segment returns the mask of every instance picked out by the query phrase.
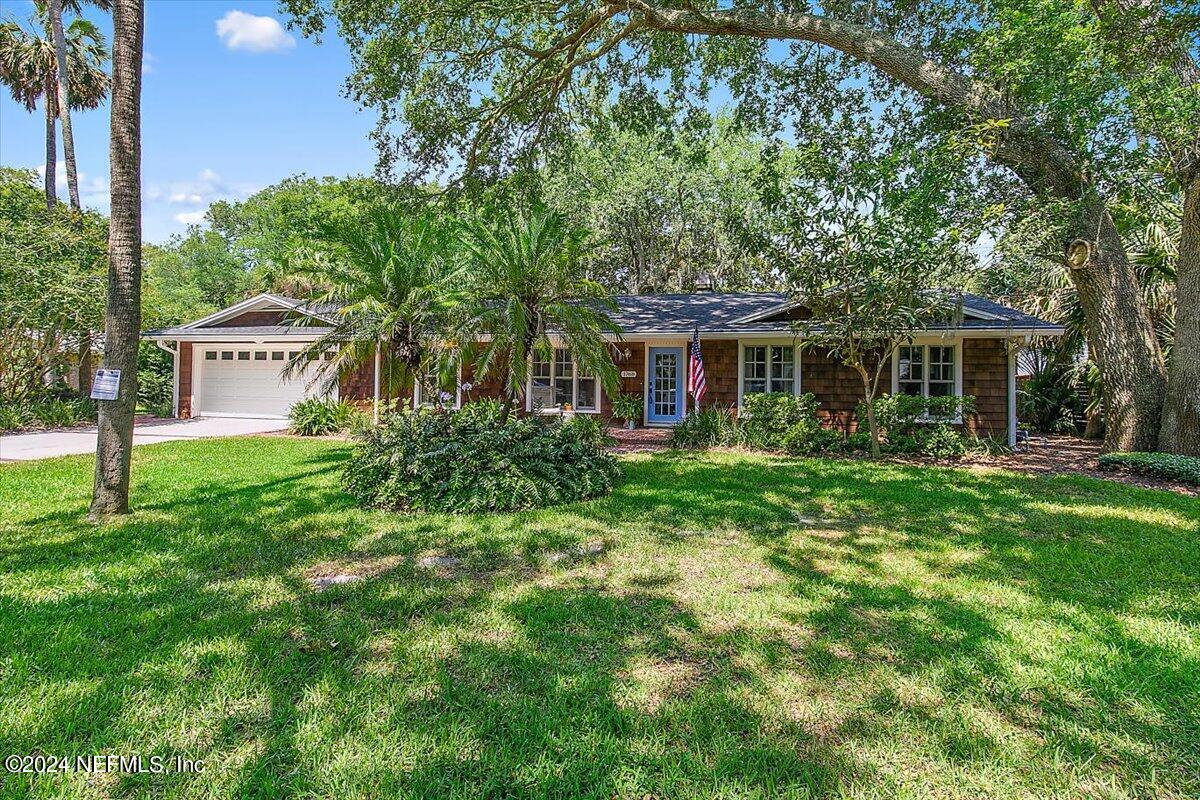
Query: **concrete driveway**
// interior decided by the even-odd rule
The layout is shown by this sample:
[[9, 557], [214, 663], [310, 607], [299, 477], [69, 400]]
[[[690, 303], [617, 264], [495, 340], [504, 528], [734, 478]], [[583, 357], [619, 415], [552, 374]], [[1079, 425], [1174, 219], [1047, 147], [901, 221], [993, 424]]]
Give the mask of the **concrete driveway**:
[[[216, 418], [201, 418], [188, 420], [156, 420], [139, 422], [134, 429], [134, 445], [176, 440], [245, 435], [263, 433], [286, 429], [288, 421], [279, 419]], [[0, 461], [32, 460], [64, 455], [94, 453], [96, 449], [96, 427], [75, 429], [0, 435]]]

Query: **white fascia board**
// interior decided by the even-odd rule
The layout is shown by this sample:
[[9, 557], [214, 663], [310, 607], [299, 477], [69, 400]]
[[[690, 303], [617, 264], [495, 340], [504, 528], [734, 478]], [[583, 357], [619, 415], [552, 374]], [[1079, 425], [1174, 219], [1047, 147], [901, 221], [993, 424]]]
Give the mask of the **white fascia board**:
[[220, 329], [213, 329], [211, 334], [204, 330], [198, 331], [187, 331], [187, 333], [143, 335], [142, 338], [150, 340], [167, 341], [218, 343], [224, 342], [233, 343], [247, 343], [286, 342], [299, 343], [316, 341], [320, 338], [319, 334], [290, 335], [266, 334], [259, 336], [244, 333], [238, 334], [220, 333]]
[[333, 322], [329, 317], [305, 310], [305, 302], [296, 300], [271, 293], [261, 293], [255, 296], [209, 315], [205, 317], [178, 327], [185, 329], [192, 329], [203, 328], [215, 323], [264, 306], [278, 306], [284, 309], [299, 312], [313, 318]]

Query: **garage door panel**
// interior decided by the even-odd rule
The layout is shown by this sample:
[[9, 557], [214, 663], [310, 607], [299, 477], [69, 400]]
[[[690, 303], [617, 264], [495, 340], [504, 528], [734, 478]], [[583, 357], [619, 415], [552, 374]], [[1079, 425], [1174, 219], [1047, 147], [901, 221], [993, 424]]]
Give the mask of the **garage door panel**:
[[[201, 355], [200, 396], [199, 415], [285, 417], [293, 404], [308, 397], [324, 395], [320, 388], [324, 382], [317, 377], [317, 365], [313, 365], [302, 375], [292, 378], [285, 378], [281, 375], [287, 361], [271, 359], [270, 350], [251, 350], [249, 359], [237, 359], [238, 354], [247, 350], [222, 348], [212, 351], [217, 354], [215, 359], [205, 355]], [[266, 359], [255, 359], [254, 352], [267, 352]], [[221, 359], [221, 353], [232, 352], [233, 359]]]

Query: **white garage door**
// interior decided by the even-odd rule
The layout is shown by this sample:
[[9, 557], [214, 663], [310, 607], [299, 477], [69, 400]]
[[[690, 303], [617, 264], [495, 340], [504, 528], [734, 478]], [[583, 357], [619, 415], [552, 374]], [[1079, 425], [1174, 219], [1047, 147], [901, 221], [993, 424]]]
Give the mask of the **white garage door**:
[[250, 347], [244, 346], [220, 346], [201, 349], [199, 357], [199, 416], [286, 417], [293, 403], [307, 397], [320, 395], [320, 380], [312, 380], [316, 374], [316, 365], [309, 368], [305, 375], [289, 379], [282, 378], [281, 371], [298, 348], [282, 346], [263, 346]]

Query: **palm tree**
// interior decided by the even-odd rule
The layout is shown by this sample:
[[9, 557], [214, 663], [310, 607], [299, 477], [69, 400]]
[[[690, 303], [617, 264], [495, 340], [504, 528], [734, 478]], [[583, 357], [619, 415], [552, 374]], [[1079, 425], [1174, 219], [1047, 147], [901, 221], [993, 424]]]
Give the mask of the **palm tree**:
[[601, 284], [584, 278], [579, 267], [578, 252], [583, 233], [569, 227], [562, 215], [537, 205], [527, 214], [519, 215], [495, 226], [477, 222], [468, 227], [464, 238], [471, 262], [474, 290], [460, 323], [464, 341], [472, 334], [487, 334], [474, 357], [475, 374], [482, 379], [501, 370], [506, 372], [502, 417], [507, 418], [516, 397], [525, 393], [532, 356], [550, 358], [554, 347], [553, 336], [569, 351], [580, 369], [598, 375], [604, 388], [611, 393], [616, 390], [617, 374], [605, 341], [605, 333], [620, 337], [620, 330], [610, 315], [616, 307]]
[[110, 166], [111, 200], [109, 246], [109, 277], [105, 316], [104, 366], [122, 371], [117, 400], [99, 400], [96, 470], [90, 516], [97, 521], [111, 515], [128, 513], [134, 411], [137, 394], [137, 363], [141, 315], [140, 302], [141, 280], [141, 142], [140, 105], [144, 20], [143, 0], [115, 0], [111, 120], [110, 125]]
[[[81, 210], [70, 107], [75, 102], [74, 98], [67, 100], [69, 81], [68, 69], [69, 59], [62, 18], [64, 4], [78, 16], [82, 13], [82, 0], [49, 0], [47, 8], [39, 8], [48, 19], [56, 56], [57, 76], [57, 97], [63, 136], [64, 155], [69, 196], [71, 207], [77, 211]], [[111, 0], [88, 0], [94, 5], [105, 11], [111, 10]]]
[[[56, 120], [60, 115], [60, 101], [58, 59], [53, 38], [35, 29], [26, 30], [12, 19], [0, 23], [0, 81], [8, 87], [13, 98], [32, 113], [40, 100], [44, 102], [46, 130], [46, 159], [45, 190], [48, 208], [53, 208], [56, 200], [55, 182], [57, 161]], [[64, 40], [66, 55], [69, 106], [79, 110], [93, 109], [100, 105], [108, 94], [110, 79], [102, 67], [109, 56], [103, 36], [94, 24], [82, 18], [73, 20], [66, 30]], [[67, 148], [69, 175], [74, 172], [74, 153], [73, 145]], [[71, 205], [78, 210], [78, 189], [76, 180]]]
[[414, 214], [391, 204], [372, 207], [365, 221], [353, 220], [329, 223], [319, 232], [319, 245], [304, 248], [296, 254], [300, 274], [313, 285], [326, 287], [312, 306], [325, 320], [302, 317], [298, 324], [329, 324], [332, 329], [289, 360], [285, 373], [295, 377], [313, 362], [318, 364], [317, 377], [330, 389], [342, 374], [370, 362], [380, 346], [381, 381], [390, 397], [412, 387], [415, 378], [431, 368], [446, 369], [446, 336], [450, 315], [462, 297], [463, 270], [455, 258], [455, 240], [430, 210]]

